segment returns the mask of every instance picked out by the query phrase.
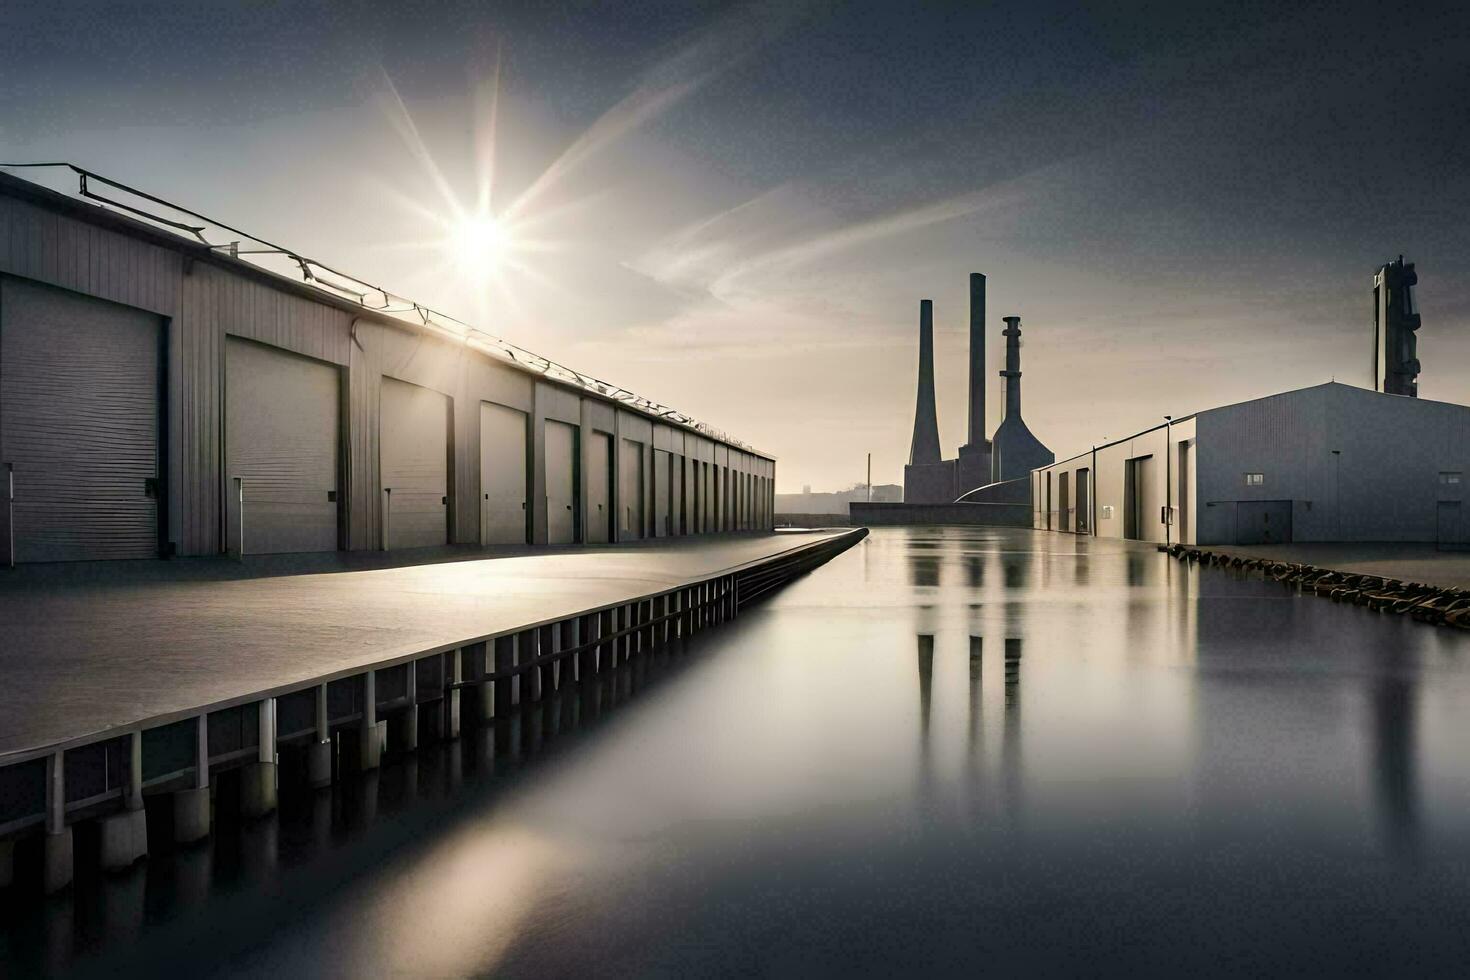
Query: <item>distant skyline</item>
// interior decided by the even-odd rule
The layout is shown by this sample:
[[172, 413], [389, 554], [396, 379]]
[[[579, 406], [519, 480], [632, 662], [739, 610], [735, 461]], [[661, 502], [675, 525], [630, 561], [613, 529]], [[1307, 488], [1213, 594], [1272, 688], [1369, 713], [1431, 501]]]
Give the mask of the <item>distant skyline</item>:
[[[833, 490], [861, 481], [871, 451], [874, 483], [899, 483], [913, 422], [918, 300], [934, 299], [940, 436], [947, 456], [965, 439], [967, 273], [985, 272], [989, 286], [989, 426], [1001, 420], [1000, 316], [1022, 316], [1025, 419], [1059, 457], [1194, 410], [1332, 379], [1369, 386], [1371, 273], [1400, 252], [1419, 266], [1421, 397], [1470, 403], [1470, 128], [1464, 125], [1470, 17], [1459, 5], [1110, 5], [1103, 11], [1043, 2], [1003, 7], [826, 2], [549, 4], [417, 3], [9, 3], [0, 8], [0, 161], [68, 160], [196, 208], [481, 325], [489, 332], [687, 412], [779, 457], [778, 491]], [[484, 197], [515, 233], [493, 278], [465, 266], [466, 247], [497, 253], [501, 244], [471, 243], [444, 255], [445, 219]]]

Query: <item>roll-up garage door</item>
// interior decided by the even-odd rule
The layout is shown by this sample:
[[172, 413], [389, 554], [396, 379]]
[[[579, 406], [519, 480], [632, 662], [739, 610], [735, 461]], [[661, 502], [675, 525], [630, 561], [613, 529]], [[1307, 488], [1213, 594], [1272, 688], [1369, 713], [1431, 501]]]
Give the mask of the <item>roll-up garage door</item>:
[[445, 545], [448, 540], [448, 469], [450, 400], [445, 394], [384, 376], [380, 396], [380, 481], [385, 544], [388, 549]]
[[577, 472], [578, 430], [571, 425], [549, 419], [545, 423], [544, 443], [548, 544], [568, 544], [576, 542], [578, 525], [577, 512]]
[[611, 539], [611, 492], [612, 482], [611, 459], [611, 436], [605, 433], [593, 431], [588, 448], [587, 466], [588, 518], [589, 523], [587, 539], [588, 543], [609, 543]]
[[227, 539], [231, 551], [249, 554], [328, 551], [338, 548], [338, 461], [341, 371], [333, 365], [231, 336], [226, 342]]
[[61, 290], [8, 278], [0, 278], [0, 480], [13, 479], [14, 499], [0, 520], [11, 525], [0, 537], [0, 558], [6, 558], [13, 539], [15, 562], [142, 558], [159, 553], [159, 404], [162, 322], [156, 315]]
[[528, 540], [527, 502], [528, 498], [527, 463], [527, 416], [523, 412], [493, 403], [482, 402], [480, 414], [481, 536], [481, 544], [525, 544]]

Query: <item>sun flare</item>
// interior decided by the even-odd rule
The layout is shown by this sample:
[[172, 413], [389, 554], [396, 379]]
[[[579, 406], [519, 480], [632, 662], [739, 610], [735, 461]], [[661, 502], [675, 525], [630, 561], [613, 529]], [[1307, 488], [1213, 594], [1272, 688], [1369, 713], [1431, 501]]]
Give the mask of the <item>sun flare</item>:
[[512, 239], [507, 226], [490, 214], [467, 214], [460, 218], [452, 228], [446, 246], [459, 272], [472, 280], [482, 280], [492, 277], [500, 267], [512, 245]]

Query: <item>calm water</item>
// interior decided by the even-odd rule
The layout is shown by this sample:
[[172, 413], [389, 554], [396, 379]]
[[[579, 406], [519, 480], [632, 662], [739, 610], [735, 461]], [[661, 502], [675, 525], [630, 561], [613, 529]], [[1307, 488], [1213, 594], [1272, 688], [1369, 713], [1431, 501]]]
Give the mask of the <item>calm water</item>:
[[72, 897], [11, 912], [1, 948], [12, 968], [295, 975], [655, 975], [976, 973], [1465, 973], [1470, 943], [1470, 637], [1317, 599], [1220, 570], [1190, 569], [1153, 551], [1066, 536], [978, 529], [886, 529], [674, 658], [548, 707], [546, 714], [422, 753], [420, 758], [184, 853], [157, 855], [129, 876], [81, 883]]

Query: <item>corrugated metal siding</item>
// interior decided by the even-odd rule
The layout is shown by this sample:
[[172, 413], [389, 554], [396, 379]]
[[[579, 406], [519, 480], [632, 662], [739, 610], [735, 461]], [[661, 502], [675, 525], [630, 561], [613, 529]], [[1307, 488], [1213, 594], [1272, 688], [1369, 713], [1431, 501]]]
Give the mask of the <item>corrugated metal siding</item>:
[[158, 552], [158, 493], [147, 488], [159, 475], [159, 407], [161, 322], [157, 316], [66, 291], [5, 277], [0, 286], [0, 461], [14, 467], [14, 539], [17, 562], [145, 558]]
[[[563, 389], [451, 343], [409, 329], [359, 317], [356, 344], [351, 339], [352, 314], [210, 261], [189, 259], [171, 248], [21, 199], [0, 193], [0, 271], [69, 289], [167, 317], [169, 537], [183, 555], [217, 554], [224, 550], [223, 400], [225, 335], [239, 336], [350, 368], [345, 410], [347, 467], [342, 492], [348, 496], [348, 548], [376, 548], [378, 531], [377, 426], [379, 380], [385, 373], [450, 395], [455, 404], [454, 541], [468, 543], [478, 541], [478, 402], [485, 399], [535, 413], [536, 453], [540, 453], [541, 420], [551, 418], [595, 427], [616, 417], [616, 428], [645, 444], [645, 512], [651, 512], [653, 423], [646, 417], [616, 410], [612, 403]], [[713, 443], [681, 429], [668, 429], [670, 451], [711, 461]], [[535, 526], [544, 541], [545, 513], [538, 508]], [[775, 472], [770, 460], [758, 459], [762, 474]], [[538, 486], [531, 501], [535, 507], [545, 489]]]
[[386, 548], [435, 546], [448, 543], [449, 454], [451, 450], [450, 399], [438, 391], [386, 377], [380, 388], [380, 479], [387, 529]]
[[[239, 338], [226, 338], [226, 436], [227, 538], [231, 549], [256, 554], [337, 550], [339, 533], [340, 367]], [[243, 549], [239, 539], [242, 522], [244, 527]], [[243, 481], [237, 494], [235, 479]]]

